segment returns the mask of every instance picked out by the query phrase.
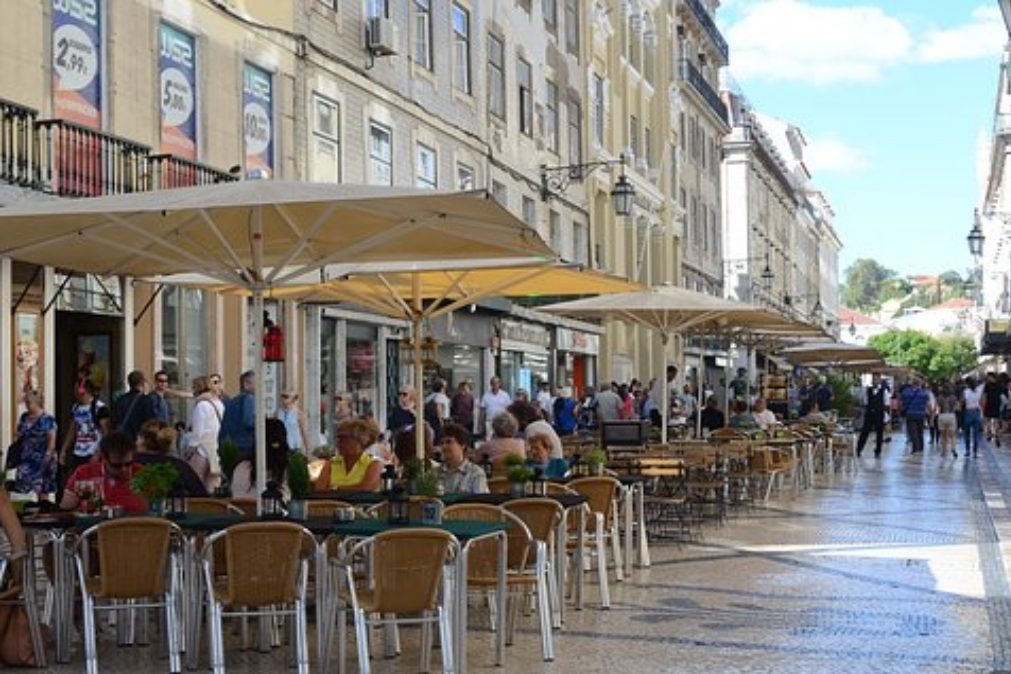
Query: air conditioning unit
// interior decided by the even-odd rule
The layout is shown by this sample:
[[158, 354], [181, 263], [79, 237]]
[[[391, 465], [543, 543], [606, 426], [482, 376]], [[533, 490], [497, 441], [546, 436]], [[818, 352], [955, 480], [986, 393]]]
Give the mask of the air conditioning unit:
[[397, 54], [396, 47], [398, 40], [398, 28], [392, 20], [384, 17], [373, 17], [368, 20], [366, 34], [366, 46], [371, 53], [376, 56], [389, 56]]

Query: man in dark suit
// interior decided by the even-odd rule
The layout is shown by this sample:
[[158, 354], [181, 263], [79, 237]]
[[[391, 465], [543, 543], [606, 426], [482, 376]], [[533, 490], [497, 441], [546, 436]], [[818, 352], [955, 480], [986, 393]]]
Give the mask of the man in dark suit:
[[880, 457], [882, 449], [884, 426], [885, 404], [885, 397], [888, 389], [887, 384], [882, 382], [878, 375], [874, 375], [872, 383], [866, 390], [866, 401], [864, 419], [857, 446], [857, 456], [861, 455], [871, 430], [875, 431], [875, 457]]

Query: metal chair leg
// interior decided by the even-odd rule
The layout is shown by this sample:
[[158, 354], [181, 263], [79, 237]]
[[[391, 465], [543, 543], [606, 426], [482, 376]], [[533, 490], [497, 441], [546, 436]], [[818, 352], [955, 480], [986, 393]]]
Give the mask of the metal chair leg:
[[371, 674], [371, 670], [369, 654], [368, 631], [365, 614], [361, 609], [354, 611], [357, 648], [360, 674]]
[[438, 606], [437, 611], [441, 648], [442, 665], [444, 674], [454, 674], [455, 670], [454, 652], [452, 640], [452, 628], [450, 618], [444, 607]]

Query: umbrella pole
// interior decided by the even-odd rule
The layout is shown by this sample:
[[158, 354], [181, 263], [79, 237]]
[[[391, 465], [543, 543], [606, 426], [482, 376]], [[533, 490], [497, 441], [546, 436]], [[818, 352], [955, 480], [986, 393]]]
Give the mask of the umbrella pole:
[[254, 435], [255, 439], [254, 448], [255, 463], [257, 476], [256, 487], [258, 497], [258, 512], [262, 512], [262, 494], [266, 488], [267, 477], [266, 470], [265, 395], [264, 369], [262, 344], [264, 331], [264, 305], [262, 288], [258, 285], [254, 288], [253, 301], [255, 343], [253, 368], [256, 391], [254, 395]]
[[668, 419], [670, 410], [669, 391], [669, 384], [666, 379], [666, 366], [668, 335], [664, 332], [661, 336], [662, 346], [661, 378], [663, 385], [661, 419], [661, 444], [666, 445], [668, 441]]
[[702, 439], [702, 425], [701, 418], [704, 401], [704, 384], [705, 362], [705, 338], [702, 337], [700, 343], [700, 358], [697, 373], [697, 403], [696, 426], [696, 439]]
[[746, 401], [749, 415], [752, 409], [750, 377], [751, 377], [752, 369], [751, 361], [753, 353], [753, 348], [751, 343], [749, 342], [747, 346], [746, 353], [747, 378], [746, 379]]
[[421, 283], [419, 274], [415, 273], [412, 276], [412, 323], [414, 380], [416, 392], [415, 425], [415, 435], [416, 453], [419, 460], [425, 462], [425, 438], [424, 397], [423, 365], [422, 358], [422, 326], [423, 316], [421, 302]]

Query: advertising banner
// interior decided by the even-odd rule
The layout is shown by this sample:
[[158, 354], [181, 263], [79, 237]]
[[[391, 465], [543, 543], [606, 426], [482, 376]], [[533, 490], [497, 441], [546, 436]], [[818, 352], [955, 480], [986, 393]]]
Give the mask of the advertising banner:
[[161, 152], [194, 161], [198, 156], [197, 135], [197, 96], [196, 47], [194, 37], [162, 22], [159, 27], [159, 53], [161, 128]]
[[274, 145], [273, 134], [273, 94], [271, 73], [250, 63], [245, 63], [243, 78], [243, 119], [245, 154], [245, 171], [265, 169], [272, 174]]
[[96, 129], [101, 128], [102, 100], [102, 43], [101, 0], [53, 0], [52, 42], [53, 46], [53, 106], [54, 116]]

